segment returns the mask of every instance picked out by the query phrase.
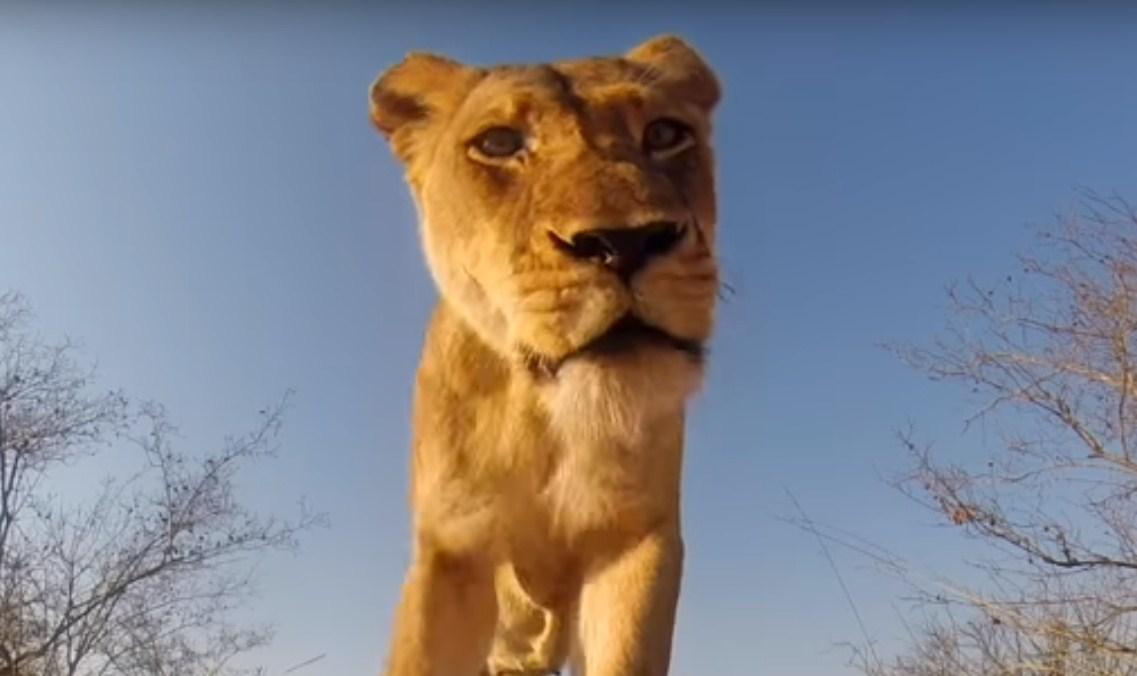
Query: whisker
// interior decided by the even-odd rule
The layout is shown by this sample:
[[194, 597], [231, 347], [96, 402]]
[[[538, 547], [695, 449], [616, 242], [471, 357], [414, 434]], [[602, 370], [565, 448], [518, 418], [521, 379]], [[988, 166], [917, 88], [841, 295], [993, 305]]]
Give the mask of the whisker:
[[527, 297], [533, 295], [542, 294], [560, 296], [564, 295], [569, 292], [574, 292], [594, 286], [588, 281], [582, 281], [554, 286], [548, 286], [543, 284], [530, 286], [522, 285], [515, 288], [520, 295]]
[[696, 272], [686, 273], [678, 272], [660, 273], [653, 278], [653, 281], [673, 282], [708, 283], [716, 283], [718, 280], [718, 273], [713, 272]]
[[717, 293], [717, 297], [724, 302], [729, 302], [737, 293], [736, 288], [724, 281], [720, 280], [719, 289]]
[[576, 306], [572, 304], [561, 304], [550, 306], [536, 306], [530, 307], [523, 305], [519, 308], [524, 313], [537, 315], [558, 314], [562, 314]]

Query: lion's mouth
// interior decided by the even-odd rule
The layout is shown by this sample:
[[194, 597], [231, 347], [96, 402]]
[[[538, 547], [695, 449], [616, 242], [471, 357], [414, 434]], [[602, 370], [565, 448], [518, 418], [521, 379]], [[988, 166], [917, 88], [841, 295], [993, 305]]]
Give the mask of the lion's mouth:
[[627, 314], [615, 323], [605, 332], [568, 357], [584, 353], [595, 355], [613, 355], [623, 353], [645, 345], [653, 345], [672, 348], [697, 359], [703, 357], [703, 346], [699, 342], [675, 336], [662, 329], [647, 323], [632, 314]]
[[631, 352], [642, 347], [653, 346], [676, 350], [696, 361], [701, 361], [706, 350], [701, 342], [676, 336], [629, 313], [610, 326], [605, 332], [557, 361], [540, 355], [527, 355], [526, 361], [531, 370], [543, 376], [555, 376], [560, 367], [571, 360], [588, 356], [616, 356]]

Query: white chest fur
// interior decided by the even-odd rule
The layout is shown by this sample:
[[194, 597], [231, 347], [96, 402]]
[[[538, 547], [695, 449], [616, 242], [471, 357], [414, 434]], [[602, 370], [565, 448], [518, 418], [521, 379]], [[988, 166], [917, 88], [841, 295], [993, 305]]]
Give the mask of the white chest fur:
[[560, 440], [562, 451], [544, 494], [557, 529], [572, 532], [588, 531], [593, 524], [610, 524], [621, 515], [647, 514], [678, 479], [682, 439], [682, 419], [685, 402], [697, 389], [701, 379], [701, 368], [686, 356], [673, 351], [653, 350], [602, 360], [582, 360], [564, 365], [554, 381], [542, 389], [542, 404], [546, 407], [554, 434]]

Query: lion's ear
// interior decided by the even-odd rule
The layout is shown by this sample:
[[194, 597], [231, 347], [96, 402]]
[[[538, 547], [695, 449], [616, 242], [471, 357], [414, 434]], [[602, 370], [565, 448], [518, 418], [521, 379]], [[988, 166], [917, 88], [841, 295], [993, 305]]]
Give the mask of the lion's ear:
[[693, 47], [679, 37], [672, 35], [661, 35], [648, 40], [629, 51], [624, 57], [630, 61], [650, 66], [656, 69], [666, 78], [680, 83], [693, 101], [707, 111], [712, 110], [721, 98], [721, 89], [717, 77], [709, 66]]
[[403, 61], [384, 72], [373, 84], [370, 91], [370, 112], [373, 123], [390, 143], [395, 153], [402, 161], [407, 162], [414, 154], [417, 131], [438, 116], [447, 114], [458, 105], [475, 70], [448, 58], [426, 53], [411, 53]]

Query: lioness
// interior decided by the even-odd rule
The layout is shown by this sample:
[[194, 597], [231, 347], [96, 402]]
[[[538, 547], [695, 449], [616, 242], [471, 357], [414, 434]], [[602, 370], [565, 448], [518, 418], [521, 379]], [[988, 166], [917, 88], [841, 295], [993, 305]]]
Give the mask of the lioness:
[[683, 556], [679, 503], [685, 403], [700, 381], [717, 296], [716, 213], [710, 118], [721, 92], [716, 76], [695, 51], [678, 37], [664, 36], [647, 41], [622, 57], [585, 59], [530, 66], [472, 67], [435, 55], [414, 53], [382, 75], [371, 88], [371, 117], [401, 161], [420, 216], [425, 257], [441, 297], [427, 333], [416, 385], [412, 479], [414, 551], [397, 614], [387, 673], [393, 676], [463, 676], [553, 673], [568, 661], [574, 673], [595, 676], [662, 676], [667, 673]]

